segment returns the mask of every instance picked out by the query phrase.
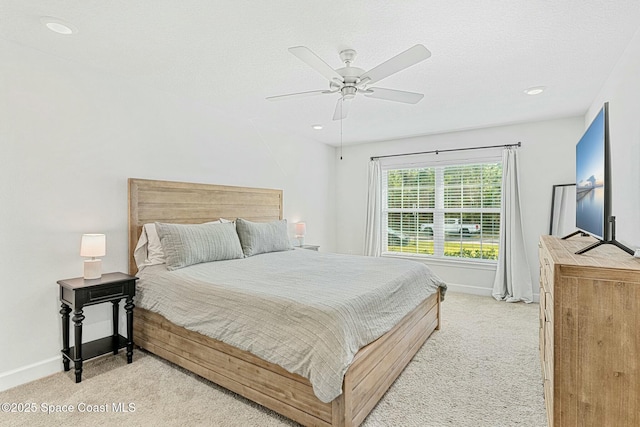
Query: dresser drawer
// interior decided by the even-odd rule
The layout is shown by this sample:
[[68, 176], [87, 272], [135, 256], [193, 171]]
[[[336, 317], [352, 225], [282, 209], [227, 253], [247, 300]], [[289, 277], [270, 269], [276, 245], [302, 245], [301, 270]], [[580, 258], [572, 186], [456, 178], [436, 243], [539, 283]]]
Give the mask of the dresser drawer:
[[540, 282], [540, 286], [547, 292], [553, 292], [553, 261], [548, 251], [539, 243], [539, 249], [538, 254], [539, 258]]
[[550, 292], [545, 292], [544, 297], [545, 301], [544, 308], [545, 319], [550, 322], [554, 321], [553, 315], [554, 309], [554, 305], [553, 296]]
[[541, 326], [539, 329], [539, 357], [541, 369], [542, 378], [544, 381], [545, 375], [544, 361], [545, 353], [545, 346], [544, 331], [544, 327]]
[[552, 293], [554, 285], [553, 282], [553, 275], [552, 273], [553, 269], [553, 265], [548, 258], [544, 257], [541, 261], [542, 262], [541, 269], [541, 281], [542, 285], [546, 292]]
[[554, 325], [546, 321], [544, 331], [544, 355], [545, 375], [545, 379], [549, 379], [553, 381], [554, 354], [553, 326]]
[[539, 312], [540, 326], [542, 329], [545, 318], [545, 293], [543, 288], [540, 288], [539, 295], [540, 295], [539, 304]]
[[554, 419], [553, 415], [554, 411], [553, 396], [553, 385], [551, 381], [545, 379], [544, 384], [544, 395], [546, 410], [547, 415], [548, 427], [553, 427], [554, 423]]

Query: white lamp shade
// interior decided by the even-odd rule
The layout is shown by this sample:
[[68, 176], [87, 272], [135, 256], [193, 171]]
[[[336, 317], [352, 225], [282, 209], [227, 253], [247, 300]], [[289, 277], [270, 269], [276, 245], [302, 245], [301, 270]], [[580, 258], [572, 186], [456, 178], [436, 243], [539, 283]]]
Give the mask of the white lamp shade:
[[306, 223], [302, 222], [299, 222], [295, 224], [295, 233], [297, 237], [304, 237], [306, 233]]
[[84, 257], [97, 257], [106, 255], [106, 236], [103, 234], [83, 234], [81, 242], [81, 248], [80, 255]]

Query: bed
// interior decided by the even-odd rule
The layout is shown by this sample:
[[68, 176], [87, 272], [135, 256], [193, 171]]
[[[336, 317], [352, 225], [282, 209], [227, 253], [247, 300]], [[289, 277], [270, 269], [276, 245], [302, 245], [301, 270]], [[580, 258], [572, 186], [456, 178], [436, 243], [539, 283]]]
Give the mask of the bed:
[[[306, 426], [359, 426], [434, 330], [440, 327], [440, 292], [436, 291], [421, 302], [389, 331], [357, 352], [344, 375], [341, 394], [330, 402], [323, 402], [317, 397], [309, 380], [246, 351], [173, 323], [157, 312], [137, 307], [134, 313], [134, 340], [136, 345]], [[129, 222], [130, 274], [136, 274], [137, 268], [133, 253], [144, 224], [158, 222], [190, 224], [207, 222], [221, 218], [244, 218], [250, 221], [265, 222], [282, 219], [282, 191], [278, 190], [134, 179], [129, 179]]]

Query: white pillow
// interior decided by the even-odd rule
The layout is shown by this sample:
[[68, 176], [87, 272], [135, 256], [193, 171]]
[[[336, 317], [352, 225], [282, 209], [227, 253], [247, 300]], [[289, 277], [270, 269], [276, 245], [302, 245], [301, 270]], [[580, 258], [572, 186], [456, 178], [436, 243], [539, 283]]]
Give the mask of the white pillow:
[[162, 248], [159, 236], [158, 235], [154, 223], [147, 224], [144, 224], [142, 231], [134, 251], [134, 258], [139, 271], [145, 266], [163, 264], [165, 263], [165, 257]]
[[[154, 223], [144, 224], [141, 234], [134, 251], [134, 258], [139, 271], [146, 266], [164, 264], [166, 263], [166, 258], [162, 247], [160, 238], [158, 234]], [[207, 222], [207, 224], [216, 223], [227, 223], [232, 221], [221, 218], [216, 221]]]

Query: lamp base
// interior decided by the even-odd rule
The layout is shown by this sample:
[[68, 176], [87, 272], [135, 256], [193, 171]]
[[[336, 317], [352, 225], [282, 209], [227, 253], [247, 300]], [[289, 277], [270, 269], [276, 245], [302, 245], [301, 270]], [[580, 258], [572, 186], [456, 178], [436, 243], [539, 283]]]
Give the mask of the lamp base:
[[304, 244], [304, 236], [296, 236], [299, 243], [299, 247], [302, 247]]
[[97, 279], [101, 278], [102, 262], [100, 259], [94, 259], [90, 260], [84, 260], [84, 279]]

